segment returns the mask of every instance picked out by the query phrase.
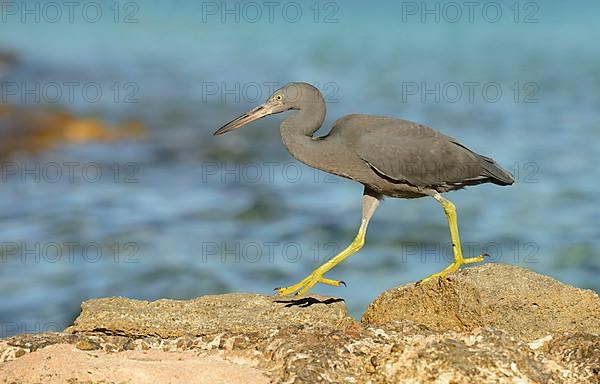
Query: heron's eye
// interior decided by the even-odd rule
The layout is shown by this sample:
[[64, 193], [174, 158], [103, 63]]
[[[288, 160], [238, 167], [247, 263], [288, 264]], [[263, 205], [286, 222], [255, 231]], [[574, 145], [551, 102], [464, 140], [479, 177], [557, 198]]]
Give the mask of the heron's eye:
[[280, 94], [279, 94], [275, 96], [275, 98], [278, 102], [279, 101], [283, 100], [283, 96]]

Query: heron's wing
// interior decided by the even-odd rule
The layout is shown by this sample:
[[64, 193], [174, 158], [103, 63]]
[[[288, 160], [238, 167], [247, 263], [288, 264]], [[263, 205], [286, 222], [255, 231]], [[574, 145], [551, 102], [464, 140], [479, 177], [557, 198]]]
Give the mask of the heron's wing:
[[385, 117], [361, 115], [350, 115], [334, 124], [345, 131], [344, 137], [349, 140], [349, 144], [364, 161], [378, 174], [394, 182], [408, 183], [420, 187], [455, 186], [475, 184], [487, 181], [498, 182], [504, 184], [512, 184], [512, 176], [502, 169], [491, 159], [475, 153], [453, 139], [423, 125], [409, 121]]

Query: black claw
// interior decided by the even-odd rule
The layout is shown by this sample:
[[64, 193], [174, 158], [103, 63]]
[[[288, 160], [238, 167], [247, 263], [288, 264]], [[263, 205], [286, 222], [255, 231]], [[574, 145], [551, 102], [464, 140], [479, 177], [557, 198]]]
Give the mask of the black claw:
[[491, 258], [491, 255], [487, 253], [483, 253], [482, 256], [485, 258]]
[[343, 286], [347, 287], [347, 285], [345, 281], [339, 281], [339, 283], [345, 285]]

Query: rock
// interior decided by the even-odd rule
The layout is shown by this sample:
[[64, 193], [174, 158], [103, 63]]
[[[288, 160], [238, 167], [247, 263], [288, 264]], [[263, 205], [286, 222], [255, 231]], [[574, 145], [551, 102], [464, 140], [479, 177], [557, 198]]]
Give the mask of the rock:
[[40, 153], [67, 144], [81, 144], [93, 142], [101, 142], [108, 143], [121, 140], [142, 138], [146, 132], [142, 123], [133, 120], [124, 122], [117, 125], [110, 125], [98, 119], [92, 118], [81, 118], [74, 115], [65, 109], [34, 106], [22, 107], [17, 107], [2, 103], [0, 107], [0, 160], [6, 159], [16, 154], [25, 153]]
[[[23, 345], [37, 346], [35, 351], [0, 364], [0, 382], [33, 383], [37, 382], [58, 383], [66, 382], [205, 383], [209, 381], [239, 383], [243, 382], [330, 383], [346, 382], [353, 383], [428, 382], [457, 383], [489, 382], [500, 383], [559, 383], [594, 383], [600, 380], [598, 369], [600, 336], [559, 334], [554, 339], [536, 343], [536, 349], [500, 330], [478, 329], [471, 331], [435, 331], [408, 321], [390, 323], [382, 327], [354, 325], [344, 329], [306, 326], [302, 328], [284, 327], [270, 334], [232, 335], [226, 332], [218, 335], [193, 337], [185, 336], [169, 339], [152, 336], [141, 338], [95, 334], [45, 334], [7, 339], [0, 342], [0, 356], [9, 347], [27, 350]], [[98, 350], [80, 350], [77, 345], [98, 345]]]
[[259, 383], [269, 384], [268, 377], [260, 370], [241, 360], [233, 362], [216, 355], [198, 357], [196, 353], [189, 351], [173, 353], [158, 350], [146, 351], [126, 351], [119, 354], [103, 352], [91, 353], [79, 350], [68, 344], [56, 344], [15, 361], [11, 361], [0, 366], [0, 382], [15, 383], [44, 383], [48, 384], [79, 383], [200, 383], [207, 384], [228, 382], [232, 384]]
[[[207, 383], [218, 382], [241, 383], [388, 383], [392, 382], [423, 383], [600, 383], [600, 339], [593, 316], [598, 296], [518, 268], [492, 264], [457, 273], [448, 281], [398, 288], [385, 293], [365, 312], [362, 325], [349, 317], [341, 299], [316, 296], [288, 299], [251, 294], [234, 294], [207, 296], [188, 301], [162, 300], [151, 302], [121, 298], [96, 299], [83, 302], [81, 316], [64, 332], [17, 336], [0, 341], [0, 383], [126, 382], [131, 383]], [[537, 325], [542, 331], [535, 333], [527, 319], [547, 322]], [[496, 293], [503, 278], [507, 285], [501, 294]], [[532, 315], [531, 303], [534, 299], [540, 310]], [[550, 297], [542, 298], [541, 286]], [[417, 303], [430, 305], [421, 309]], [[405, 319], [398, 320], [405, 309]], [[500, 319], [503, 310], [507, 318]]]
[[239, 334], [268, 333], [283, 327], [309, 327], [335, 329], [347, 327], [356, 321], [348, 315], [342, 299], [314, 296], [293, 300], [255, 294], [237, 294], [210, 295], [187, 301], [165, 299], [152, 302], [122, 298], [109, 298], [88, 300], [82, 304], [82, 312], [73, 325], [66, 330], [67, 333], [99, 333], [134, 337], [155, 336], [163, 338], [170, 338], [188, 335], [194, 336], [211, 335], [222, 333]]
[[546, 354], [555, 359], [569, 369], [569, 370], [579, 372], [583, 380], [592, 383], [600, 383], [600, 337], [591, 334], [581, 333], [565, 333], [557, 336], [552, 337], [545, 348]]
[[444, 280], [432, 280], [419, 285], [411, 284], [386, 291], [370, 304], [362, 319], [363, 324], [379, 325], [398, 320], [410, 320], [436, 330], [452, 330], [461, 331], [484, 327], [502, 330], [525, 341], [531, 341], [551, 334], [565, 332], [580, 332], [600, 334], [600, 299], [597, 294], [589, 290], [583, 290], [561, 283], [553, 279], [519, 267], [500, 264], [486, 264], [475, 267], [463, 269]]

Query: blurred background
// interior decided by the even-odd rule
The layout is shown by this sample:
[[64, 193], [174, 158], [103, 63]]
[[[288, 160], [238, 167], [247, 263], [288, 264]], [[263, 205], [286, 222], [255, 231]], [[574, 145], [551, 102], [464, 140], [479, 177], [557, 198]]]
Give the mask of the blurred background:
[[[119, 295], [148, 300], [163, 298], [183, 299], [226, 292], [272, 293], [273, 287], [292, 285], [352, 241], [360, 220], [361, 185], [310, 169], [291, 158], [280, 141], [278, 126], [285, 116], [279, 114], [217, 139], [211, 133], [230, 119], [264, 101], [273, 90], [290, 81], [306, 81], [320, 88], [329, 106], [323, 133], [336, 118], [351, 113], [383, 114], [418, 121], [450, 135], [476, 151], [494, 158], [516, 176], [514, 187], [483, 185], [448, 194], [458, 209], [464, 252], [471, 256], [488, 251], [492, 261], [520, 265], [577, 286], [600, 291], [600, 217], [598, 172], [600, 128], [600, 50], [599, 2], [595, 1], [437, 2], [403, 1], [219, 2], [138, 0], [118, 2], [0, 1], [0, 310], [1, 336], [62, 329], [77, 316], [82, 299]], [[445, 214], [433, 199], [386, 200], [370, 224], [366, 247], [330, 272], [328, 277], [346, 280], [348, 287], [317, 286], [312, 292], [344, 297], [351, 313], [358, 318], [370, 301], [386, 289], [418, 280], [445, 267], [452, 260]]]

